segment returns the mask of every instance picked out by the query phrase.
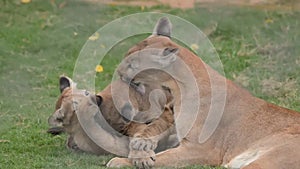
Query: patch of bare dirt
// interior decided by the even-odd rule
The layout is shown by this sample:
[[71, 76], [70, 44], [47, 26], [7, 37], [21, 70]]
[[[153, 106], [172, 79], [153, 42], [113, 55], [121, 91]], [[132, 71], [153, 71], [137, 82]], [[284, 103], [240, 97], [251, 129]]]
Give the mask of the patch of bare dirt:
[[173, 8], [179, 8], [184, 9], [193, 8], [196, 2], [196, 0], [87, 0], [85, 1], [92, 2], [98, 2], [111, 5], [122, 5], [137, 6], [150, 7], [160, 5], [165, 5], [169, 6]]
[[165, 5], [169, 6], [173, 8], [179, 8], [183, 9], [194, 8], [196, 4], [201, 5], [228, 5], [249, 6], [253, 6], [271, 9], [278, 9], [278, 8], [290, 10], [295, 10], [300, 9], [300, 1], [298, 0], [87, 0], [85, 1], [96, 3], [102, 3], [112, 5], [126, 5], [133, 6], [150, 7], [158, 5]]

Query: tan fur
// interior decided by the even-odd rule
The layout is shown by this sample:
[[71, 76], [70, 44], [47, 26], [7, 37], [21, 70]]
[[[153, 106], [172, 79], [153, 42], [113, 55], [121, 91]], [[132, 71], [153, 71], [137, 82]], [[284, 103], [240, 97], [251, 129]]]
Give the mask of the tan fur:
[[[203, 62], [200, 58], [186, 48], [182, 47], [171, 41], [168, 37], [160, 36], [151, 36], [130, 49], [127, 55], [137, 52], [143, 49], [152, 48], [164, 49], [167, 48], [179, 48], [178, 56], [189, 66], [195, 77], [199, 88], [200, 98], [200, 107], [197, 118], [192, 128], [187, 135], [181, 142], [179, 147], [167, 150], [156, 155], [155, 167], [164, 166], [169, 166], [178, 167], [196, 164], [218, 166], [222, 165], [231, 168], [281, 169], [285, 168], [294, 169], [298, 169], [300, 165], [300, 115], [298, 112], [277, 106], [255, 97], [245, 90], [239, 87], [229, 80], [220, 75]], [[211, 137], [206, 142], [199, 144], [198, 138], [211, 105], [211, 96], [212, 92], [209, 78], [213, 78], [217, 82], [226, 81], [227, 89], [219, 88], [220, 92], [226, 90], [227, 94], [223, 116], [217, 128]], [[134, 77], [134, 81], [141, 83], [147, 84], [148, 86], [160, 84], [169, 87], [174, 95], [175, 101], [175, 108], [180, 106], [180, 101], [181, 95], [174, 79], [163, 73], [156, 70], [149, 70], [141, 73]], [[112, 167], [130, 166], [131, 164], [128, 159], [122, 158], [114, 158], [109, 162], [107, 166]], [[119, 70], [121, 77], [126, 77], [126, 69]], [[175, 109], [175, 114], [179, 113]], [[239, 156], [242, 160], [237, 159]]]
[[[103, 116], [112, 127], [118, 132], [131, 137], [135, 137], [151, 139], [156, 145], [160, 141], [158, 151], [165, 150], [163, 149], [169, 148], [167, 143], [169, 135], [173, 133], [169, 131], [173, 124], [173, 112], [168, 108], [166, 108], [160, 117], [156, 119], [152, 119], [152, 122], [147, 125], [142, 123], [132, 122], [126, 122], [119, 113], [113, 103], [111, 89], [111, 85], [110, 85], [96, 95], [103, 97], [102, 98], [102, 103], [99, 107]], [[69, 87], [63, 90], [56, 103], [56, 109], [54, 113], [49, 117], [49, 122], [50, 126], [56, 128], [60, 125], [68, 135], [67, 143], [67, 147], [74, 150], [78, 150], [93, 153], [98, 155], [109, 154], [96, 144], [87, 136], [79, 122], [74, 110], [73, 104], [72, 100], [76, 97], [83, 97], [80, 99], [89, 99], [88, 97], [84, 97], [77, 93], [81, 92], [75, 87]], [[149, 103], [146, 96], [142, 96], [134, 90], [130, 89], [130, 94], [131, 102], [138, 108], [144, 110], [150, 107]], [[116, 81], [114, 84], [116, 90], [124, 90], [128, 85], [121, 81]], [[159, 135], [163, 132], [167, 133], [162, 137], [156, 138], [150, 138]], [[147, 119], [153, 118], [151, 114]], [[166, 99], [169, 100], [170, 98]]]
[[50, 126], [61, 126], [66, 133], [68, 134], [68, 138], [66, 144], [68, 148], [77, 151], [82, 151], [91, 153], [99, 155], [108, 154], [108, 153], [97, 145], [87, 136], [79, 122], [74, 110], [72, 100], [75, 97], [73, 93], [76, 88], [75, 89], [70, 87], [67, 87], [61, 94], [58, 99], [56, 103], [56, 109], [54, 113], [50, 116], [48, 121]]

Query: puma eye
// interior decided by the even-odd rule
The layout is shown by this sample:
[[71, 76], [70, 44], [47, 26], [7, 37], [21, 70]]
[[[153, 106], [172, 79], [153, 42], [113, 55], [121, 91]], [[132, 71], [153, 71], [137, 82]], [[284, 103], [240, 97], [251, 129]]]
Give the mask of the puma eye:
[[87, 95], [88, 97], [89, 93], [86, 89], [84, 93], [86, 97]]
[[133, 87], [137, 87], [142, 83], [138, 82], [135, 82], [133, 78], [132, 82], [131, 80], [130, 83]]

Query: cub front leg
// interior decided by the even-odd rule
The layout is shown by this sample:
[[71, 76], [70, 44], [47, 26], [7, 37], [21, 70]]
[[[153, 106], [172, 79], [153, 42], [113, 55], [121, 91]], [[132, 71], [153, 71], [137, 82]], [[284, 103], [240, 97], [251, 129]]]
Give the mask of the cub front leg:
[[169, 105], [164, 107], [164, 111], [159, 118], [158, 118], [154, 120], [144, 128], [133, 135], [133, 137], [130, 142], [130, 148], [134, 150], [147, 151], [152, 150], [154, 151], [157, 147], [158, 142], [163, 139], [169, 137], [169, 135], [174, 134], [174, 123], [173, 112]]
[[[139, 168], [152, 168], [155, 163], [155, 155], [154, 151], [157, 147], [159, 141], [165, 138], [168, 138], [171, 134], [174, 129], [174, 123], [173, 112], [171, 106], [167, 105], [164, 107], [164, 111], [161, 116], [157, 119], [156, 119], [149, 124], [142, 130], [141, 130], [135, 134], [134, 134], [133, 138], [131, 138], [129, 147], [131, 156], [129, 157], [134, 165]], [[138, 157], [133, 157], [136, 156]]]
[[157, 142], [159, 142], [155, 139], [145, 138], [135, 137], [131, 139], [130, 144], [130, 149], [140, 151], [150, 151], [150, 150], [154, 151], [156, 149], [157, 145]]

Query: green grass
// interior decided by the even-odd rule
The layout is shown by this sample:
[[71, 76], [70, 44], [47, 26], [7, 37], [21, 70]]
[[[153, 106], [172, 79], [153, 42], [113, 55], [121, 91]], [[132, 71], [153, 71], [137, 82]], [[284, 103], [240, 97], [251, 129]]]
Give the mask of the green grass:
[[[63, 8], [59, 8], [59, 4], [64, 1], [34, 1], [28, 4], [21, 4], [16, 0], [9, 1], [1, 0], [0, 5], [0, 95], [0, 168], [100, 168], [112, 157], [101, 157], [85, 154], [76, 154], [67, 150], [65, 144], [66, 135], [53, 137], [45, 133], [48, 127], [47, 118], [53, 112], [55, 100], [59, 94], [58, 85], [58, 77], [62, 74], [72, 76], [74, 65], [81, 49], [88, 37], [102, 26], [117, 18], [133, 13], [140, 12], [141, 8], [135, 7], [109, 6], [85, 3], [81, 1], [69, 1]], [[216, 48], [224, 65], [226, 76], [249, 90], [256, 96], [285, 107], [300, 111], [300, 69], [299, 65], [300, 61], [300, 33], [299, 12], [285, 11], [267, 11], [259, 9], [249, 8], [223, 7], [197, 8], [185, 11], [160, 6], [151, 8], [146, 8], [145, 11], [158, 11], [177, 15], [188, 20], [203, 30], [209, 29], [212, 23], [217, 23], [216, 29], [208, 36]], [[103, 89], [111, 80], [112, 72], [118, 63], [120, 58], [132, 44], [141, 40], [144, 36], [137, 37], [125, 40], [112, 49], [103, 62], [105, 71], [97, 74], [97, 91]], [[189, 168], [202, 168], [199, 166], [192, 166]], [[269, 19], [270, 23], [265, 22]]]

